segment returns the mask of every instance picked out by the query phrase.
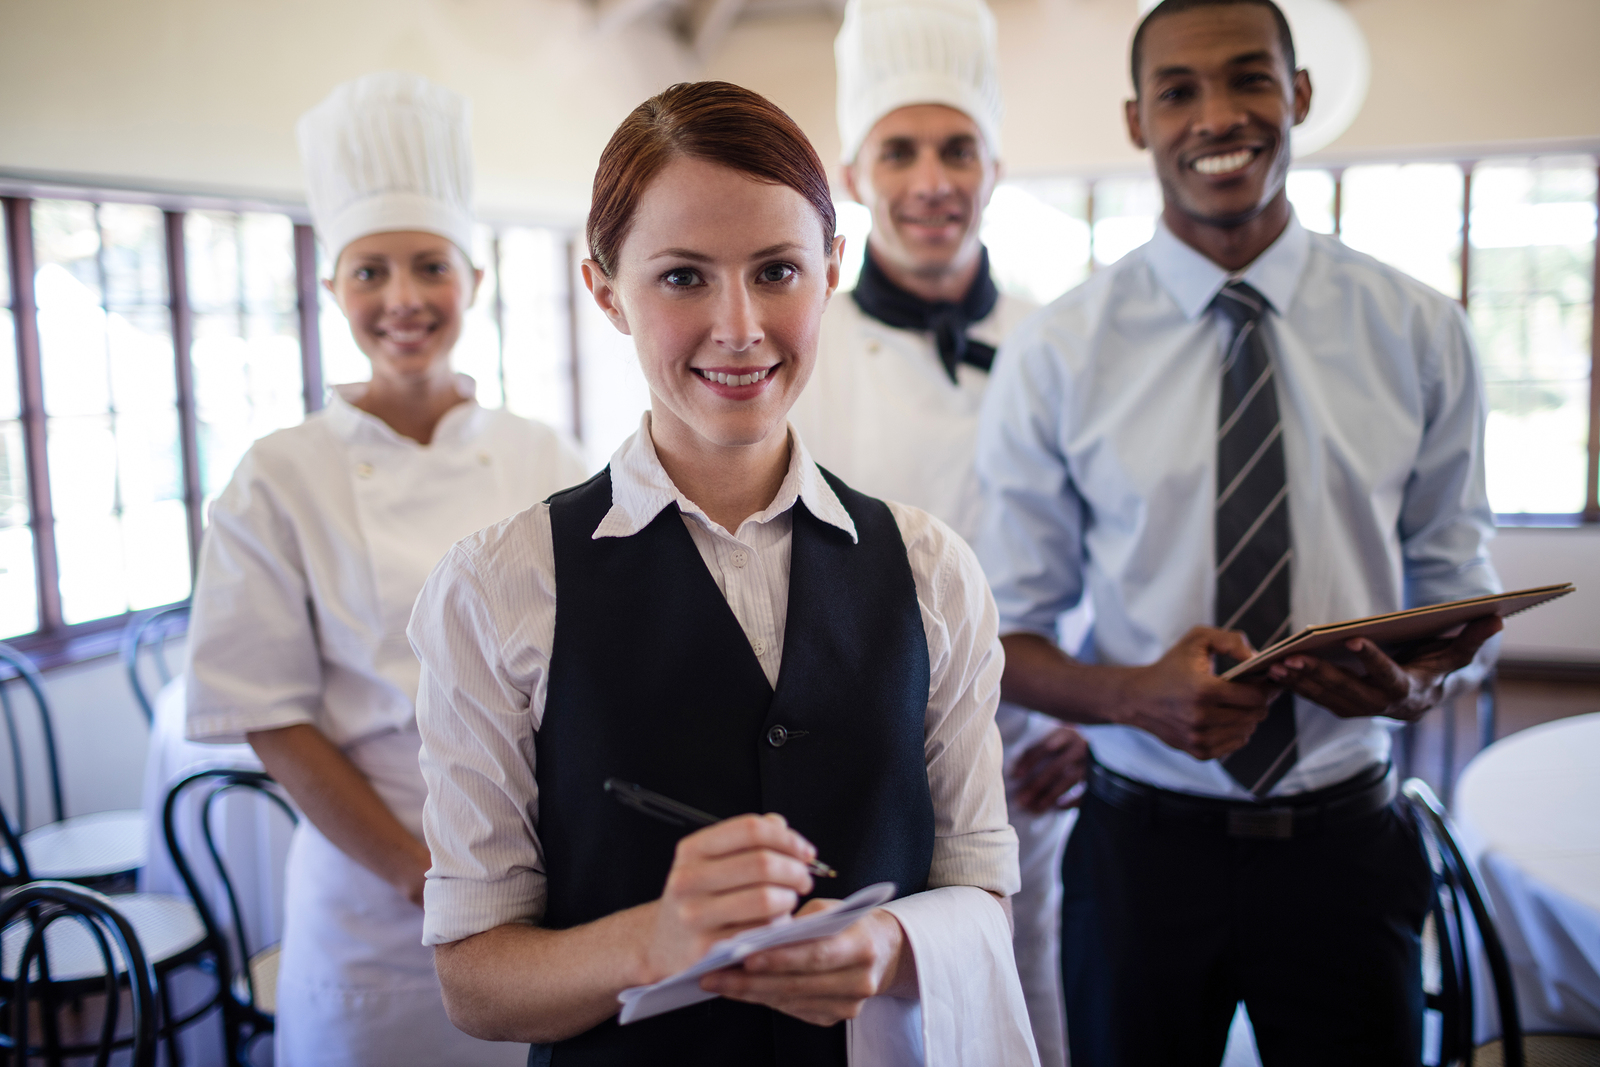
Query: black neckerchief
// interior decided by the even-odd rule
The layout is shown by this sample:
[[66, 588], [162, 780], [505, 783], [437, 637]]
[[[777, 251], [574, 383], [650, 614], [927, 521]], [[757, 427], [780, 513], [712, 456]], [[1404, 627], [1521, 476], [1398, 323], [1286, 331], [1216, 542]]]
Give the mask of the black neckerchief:
[[976, 277], [961, 302], [925, 300], [894, 284], [876, 263], [869, 249], [864, 259], [859, 279], [851, 296], [864, 313], [892, 327], [933, 332], [939, 357], [951, 381], [955, 383], [958, 364], [965, 362], [988, 372], [996, 352], [994, 346], [969, 338], [967, 332], [971, 325], [987, 317], [995, 308], [999, 294], [990, 274], [988, 254], [985, 247], [982, 252]]

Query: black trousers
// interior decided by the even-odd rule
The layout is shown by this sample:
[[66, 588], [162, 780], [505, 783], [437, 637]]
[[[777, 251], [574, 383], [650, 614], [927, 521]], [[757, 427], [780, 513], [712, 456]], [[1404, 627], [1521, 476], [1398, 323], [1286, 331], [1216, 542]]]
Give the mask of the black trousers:
[[1414, 1067], [1420, 1062], [1423, 1000], [1420, 969], [1420, 932], [1432, 888], [1422, 846], [1410, 818], [1396, 806], [1293, 840], [1236, 839], [1210, 831], [1158, 826], [1087, 795], [1063, 861], [1062, 964], [1072, 1067], [1217, 1067], [1238, 1001], [1246, 1003], [1265, 1067], [1313, 1067], [1321, 1064]]

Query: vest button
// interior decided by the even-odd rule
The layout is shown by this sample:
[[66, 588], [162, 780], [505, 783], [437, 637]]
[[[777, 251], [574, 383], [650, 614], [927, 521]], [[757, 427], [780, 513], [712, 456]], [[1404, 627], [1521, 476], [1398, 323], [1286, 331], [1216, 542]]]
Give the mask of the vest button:
[[779, 748], [783, 746], [789, 738], [789, 732], [783, 725], [774, 725], [767, 731], [766, 738], [767, 742], [774, 748]]

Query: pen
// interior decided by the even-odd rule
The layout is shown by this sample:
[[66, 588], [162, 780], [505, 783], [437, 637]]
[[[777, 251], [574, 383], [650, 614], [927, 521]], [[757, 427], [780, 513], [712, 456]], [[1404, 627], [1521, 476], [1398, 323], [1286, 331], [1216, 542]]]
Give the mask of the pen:
[[[634, 784], [613, 777], [605, 780], [603, 788], [621, 803], [669, 824], [702, 827], [724, 820]], [[807, 864], [808, 870], [816, 877], [837, 878], [837, 872], [826, 864], [814, 860]]]

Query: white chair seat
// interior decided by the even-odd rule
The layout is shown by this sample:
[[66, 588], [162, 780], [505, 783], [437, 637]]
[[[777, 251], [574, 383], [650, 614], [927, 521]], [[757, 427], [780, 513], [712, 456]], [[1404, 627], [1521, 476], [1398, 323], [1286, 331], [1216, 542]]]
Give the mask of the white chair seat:
[[[260, 1011], [269, 1015], [275, 1015], [276, 1005], [276, 994], [280, 957], [280, 945], [273, 945], [261, 950], [252, 957], [248, 963], [250, 976], [255, 988], [255, 1007]], [[249, 990], [242, 972], [234, 980], [234, 996], [241, 1004], [249, 1002]]]
[[74, 880], [110, 876], [138, 870], [146, 861], [148, 829], [145, 815], [140, 810], [119, 810], [78, 816], [40, 827], [24, 835], [21, 841], [32, 877], [41, 880]]
[[[128, 921], [153, 967], [191, 950], [202, 942], [206, 932], [193, 903], [183, 898], [162, 894], [130, 894], [110, 897], [114, 906]], [[65, 983], [105, 974], [105, 967], [97, 942], [83, 924], [69, 917], [52, 922], [46, 933], [46, 947], [52, 980]], [[6, 928], [0, 938], [0, 980], [11, 983], [16, 977], [17, 963], [32, 927], [19, 919]], [[125, 970], [125, 962], [117, 960], [118, 972]]]

